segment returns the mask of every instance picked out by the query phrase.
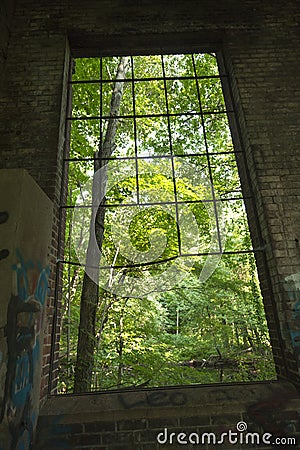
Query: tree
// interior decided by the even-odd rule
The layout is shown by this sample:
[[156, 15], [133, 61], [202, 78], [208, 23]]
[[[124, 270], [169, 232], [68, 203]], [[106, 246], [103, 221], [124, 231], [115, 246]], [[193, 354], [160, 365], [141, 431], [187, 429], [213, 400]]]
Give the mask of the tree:
[[[96, 314], [99, 296], [97, 281], [89, 277], [85, 271], [83, 282], [80, 307], [80, 319], [77, 350], [77, 359], [75, 369], [75, 379], [74, 392], [85, 392], [89, 390], [91, 385], [94, 360], [95, 338], [95, 328]], [[110, 115], [103, 144], [100, 149], [99, 154], [95, 152], [95, 172], [101, 168], [107, 167], [107, 158], [110, 158], [114, 150], [117, 125], [117, 119], [114, 117], [119, 115], [123, 92], [123, 83], [122, 79], [126, 76], [126, 68], [127, 60], [124, 56], [120, 61], [116, 75], [116, 79], [110, 105]], [[95, 235], [98, 246], [101, 252], [102, 246], [104, 229], [105, 213], [105, 196], [101, 202], [96, 213], [95, 224]], [[100, 262], [97, 259], [97, 249], [95, 248], [93, 236], [90, 236], [90, 243], [88, 247], [86, 262], [86, 266], [94, 266]], [[103, 187], [98, 184], [94, 188], [94, 199], [99, 198], [99, 189], [105, 189], [105, 182]], [[102, 171], [102, 176], [105, 180], [106, 171]], [[96, 267], [94, 276], [98, 276], [98, 270]]]

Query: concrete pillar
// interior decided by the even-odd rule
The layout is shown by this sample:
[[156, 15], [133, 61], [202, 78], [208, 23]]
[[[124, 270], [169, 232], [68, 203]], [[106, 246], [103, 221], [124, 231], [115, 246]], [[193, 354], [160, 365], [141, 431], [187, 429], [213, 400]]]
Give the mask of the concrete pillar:
[[43, 319], [48, 291], [48, 253], [51, 240], [52, 218], [52, 202], [24, 169], [15, 169], [11, 170], [0, 170], [0, 450], [28, 450], [32, 442], [39, 409], [40, 385], [42, 362], [43, 328]]

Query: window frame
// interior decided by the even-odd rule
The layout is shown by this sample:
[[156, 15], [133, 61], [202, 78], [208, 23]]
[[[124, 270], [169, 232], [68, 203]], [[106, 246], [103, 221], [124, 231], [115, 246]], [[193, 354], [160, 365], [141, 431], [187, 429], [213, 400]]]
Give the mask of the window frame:
[[[249, 228], [253, 245], [257, 268], [261, 283], [261, 288], [264, 304], [271, 303], [273, 308], [275, 320], [279, 326], [279, 320], [276, 313], [275, 302], [272, 293], [272, 288], [265, 251], [265, 243], [263, 239], [259, 222], [259, 216], [256, 205], [254, 200], [247, 203], [248, 196], [255, 200], [255, 194], [253, 189], [251, 180], [253, 177], [250, 172], [247, 157], [249, 154], [244, 143], [244, 131], [241, 126], [240, 121], [241, 113], [237, 108], [235, 99], [236, 95], [233, 91], [232, 83], [230, 71], [222, 49], [220, 44], [207, 45], [201, 46], [189, 43], [183, 45], [178, 43], [178, 38], [176, 44], [167, 42], [164, 46], [151, 45], [144, 54], [154, 55], [161, 54], [215, 53], [217, 57], [222, 88], [227, 112], [230, 111], [227, 115], [231, 132], [234, 149], [234, 153], [236, 156], [243, 196], [246, 206]], [[141, 49], [136, 49], [133, 51], [115, 51], [113, 47], [118, 47], [121, 43], [113, 41], [107, 46], [104, 52], [93, 49], [81, 48], [74, 48], [72, 52], [72, 58], [83, 57], [120, 56], [129, 54], [133, 56], [141, 55]], [[51, 368], [54, 368], [55, 354], [57, 350], [56, 334], [53, 332], [50, 359], [49, 395], [56, 389], [53, 385], [55, 381]], [[56, 289], [55, 300], [55, 308], [54, 321], [56, 330], [58, 322], [59, 314], [60, 292], [61, 286]], [[56, 270], [56, 285], [59, 286], [60, 276], [61, 270]], [[67, 118], [71, 108], [71, 98], [69, 96], [66, 116]], [[282, 354], [284, 354], [282, 339], [279, 332], [275, 339], [279, 339], [281, 343]], [[63, 185], [61, 199], [64, 199], [66, 192], [66, 186]], [[272, 341], [275, 335], [271, 335], [271, 328], [268, 326], [270, 334], [272, 350], [273, 350]], [[60, 211], [60, 222], [64, 223], [64, 214]], [[238, 157], [239, 151], [244, 154], [245, 161]], [[183, 389], [184, 385], [179, 385], [173, 388]], [[67, 138], [65, 148], [68, 148], [69, 142]], [[266, 315], [267, 321], [269, 321], [269, 315], [267, 310]], [[70, 128], [66, 118], [66, 129]], [[64, 238], [60, 238], [60, 247]], [[70, 136], [67, 131], [65, 136]], [[60, 257], [57, 262], [61, 262]], [[142, 43], [143, 49], [145, 44]]]

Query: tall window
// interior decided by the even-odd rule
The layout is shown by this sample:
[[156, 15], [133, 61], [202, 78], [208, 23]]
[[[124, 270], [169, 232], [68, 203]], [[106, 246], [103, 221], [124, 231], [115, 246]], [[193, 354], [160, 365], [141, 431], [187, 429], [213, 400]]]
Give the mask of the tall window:
[[65, 158], [65, 175], [68, 179], [68, 196], [61, 206], [65, 222], [64, 259], [58, 263], [63, 272], [62, 314], [60, 352], [60, 392], [97, 390], [144, 386], [182, 385], [201, 383], [271, 379], [275, 377], [265, 317], [256, 273], [255, 252], [263, 251], [252, 247], [245, 207], [251, 208], [252, 198], [241, 184], [239, 174], [245, 165], [242, 148], [233, 148], [229, 123], [234, 124], [234, 113], [222, 94], [227, 85], [227, 74], [219, 71], [217, 56], [213, 54], [181, 54], [175, 55], [87, 58], [75, 59], [70, 87], [72, 105], [68, 119], [68, 146]]

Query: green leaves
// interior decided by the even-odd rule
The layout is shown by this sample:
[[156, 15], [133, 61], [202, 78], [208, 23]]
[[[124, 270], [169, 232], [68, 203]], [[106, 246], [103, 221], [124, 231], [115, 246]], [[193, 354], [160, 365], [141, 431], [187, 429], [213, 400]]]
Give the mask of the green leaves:
[[[111, 157], [107, 164], [107, 188], [106, 192], [104, 236], [100, 266], [100, 284], [96, 325], [96, 339], [93, 389], [106, 389], [141, 385], [154, 386], [209, 382], [270, 379], [274, 376], [268, 333], [258, 281], [245, 208], [216, 58], [214, 54], [133, 56], [124, 80], [124, 90], [118, 117], [113, 118], [117, 126]], [[89, 224], [90, 212], [81, 199], [87, 195], [86, 182], [94, 176], [94, 156], [100, 157], [108, 122], [113, 89], [119, 57], [77, 59], [72, 82], [73, 108], [70, 120], [69, 183], [68, 206], [79, 208], [83, 205], [82, 224]], [[78, 266], [65, 264], [63, 272], [63, 320], [61, 345], [61, 391], [72, 391], [83, 272]], [[72, 247], [73, 219], [72, 209], [66, 213], [66, 234], [65, 259], [78, 263], [76, 249]], [[209, 368], [200, 362], [212, 358], [232, 359], [238, 363], [224, 369]], [[119, 295], [112, 287], [120, 287], [131, 279], [134, 285], [131, 292], [148, 292], [148, 295]], [[199, 278], [208, 262], [215, 267], [212, 275], [200, 283]], [[88, 238], [79, 227], [76, 231], [78, 245]], [[235, 254], [224, 254], [218, 263], [213, 254], [224, 250]], [[162, 275], [163, 283], [154, 283]], [[198, 361], [193, 367], [192, 360]]]

